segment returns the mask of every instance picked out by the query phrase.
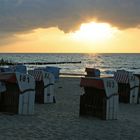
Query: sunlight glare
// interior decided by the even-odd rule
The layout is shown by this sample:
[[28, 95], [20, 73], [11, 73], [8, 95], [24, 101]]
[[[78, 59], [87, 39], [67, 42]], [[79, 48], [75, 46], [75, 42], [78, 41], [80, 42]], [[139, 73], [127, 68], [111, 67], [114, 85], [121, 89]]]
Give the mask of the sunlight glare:
[[77, 31], [73, 33], [73, 37], [75, 40], [84, 41], [88, 41], [92, 42], [101, 41], [107, 40], [113, 37], [114, 33], [115, 33], [119, 30], [116, 28], [111, 26], [110, 24], [106, 23], [102, 23], [90, 22], [92, 23], [87, 23], [81, 24], [80, 29]]

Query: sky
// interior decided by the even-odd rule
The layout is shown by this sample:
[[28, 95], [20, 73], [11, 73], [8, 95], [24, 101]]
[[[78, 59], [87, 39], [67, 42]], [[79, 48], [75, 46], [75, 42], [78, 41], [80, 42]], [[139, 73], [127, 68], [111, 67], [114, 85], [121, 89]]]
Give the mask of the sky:
[[32, 53], [97, 53], [140, 53], [140, 43], [139, 39], [140, 33], [140, 0], [0, 0], [0, 52], [3, 53]]

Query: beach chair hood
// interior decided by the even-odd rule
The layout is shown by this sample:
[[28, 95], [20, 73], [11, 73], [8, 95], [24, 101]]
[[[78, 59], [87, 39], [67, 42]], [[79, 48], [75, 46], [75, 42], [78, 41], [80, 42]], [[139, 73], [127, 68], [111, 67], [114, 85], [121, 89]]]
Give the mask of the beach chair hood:
[[17, 72], [15, 73], [11, 72], [13, 73], [2, 72], [4, 73], [0, 73], [0, 79], [1, 81], [5, 81], [11, 83], [18, 83], [19, 88], [21, 92], [23, 92], [28, 89], [29, 90], [30, 89], [34, 90], [35, 88], [35, 82], [33, 77], [29, 75]]
[[103, 81], [106, 93], [106, 97], [109, 98], [114, 95], [118, 95], [118, 86], [116, 81], [112, 78], [103, 78]]
[[80, 86], [83, 87], [90, 87], [99, 89], [107, 91], [104, 93], [106, 93], [106, 97], [108, 98], [114, 95], [114, 94], [118, 94], [117, 91], [118, 93], [118, 89], [117, 82], [112, 78], [97, 78], [91, 77], [87, 77], [85, 78], [81, 78]]

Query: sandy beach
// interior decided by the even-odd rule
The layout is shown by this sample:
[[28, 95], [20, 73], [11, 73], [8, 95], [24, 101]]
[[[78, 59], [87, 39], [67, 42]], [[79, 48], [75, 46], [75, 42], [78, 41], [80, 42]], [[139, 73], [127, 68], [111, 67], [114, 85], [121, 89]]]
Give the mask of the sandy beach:
[[9, 115], [0, 113], [0, 140], [22, 140], [20, 139], [27, 140], [140, 140], [140, 104], [135, 105], [125, 104], [119, 104], [119, 109], [118, 120], [113, 120], [107, 121], [92, 117], [79, 117], [79, 108], [80, 96], [83, 92], [82, 87], [81, 89], [79, 85], [80, 81], [80, 78], [72, 77], [61, 77], [59, 81], [56, 83], [55, 88], [56, 104], [35, 104], [35, 114], [31, 116], [15, 115]]

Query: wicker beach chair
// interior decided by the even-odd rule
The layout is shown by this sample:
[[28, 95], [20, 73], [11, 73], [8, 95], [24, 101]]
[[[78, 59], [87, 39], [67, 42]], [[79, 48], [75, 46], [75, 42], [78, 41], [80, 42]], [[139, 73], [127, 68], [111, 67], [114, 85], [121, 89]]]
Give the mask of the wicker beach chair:
[[139, 81], [138, 77], [132, 74], [132, 72], [130, 72], [123, 70], [117, 70], [114, 74], [114, 79], [116, 80], [118, 84], [119, 100], [120, 102], [133, 104], [134, 102], [134, 104], [138, 103], [138, 99], [139, 85]]
[[100, 77], [100, 70], [99, 69], [91, 68], [87, 68], [85, 69], [86, 75], [86, 77]]
[[13, 71], [10, 67], [6, 66], [7, 67], [1, 66], [0, 69], [0, 73], [3, 72], [13, 72]]
[[106, 120], [110, 120], [117, 119], [118, 109], [118, 88], [117, 84], [115, 80], [110, 78], [97, 78], [88, 77], [84, 78], [81, 78], [80, 86], [83, 87], [84, 87], [84, 94], [80, 96], [80, 114], [81, 116], [86, 115], [90, 115], [101, 118], [102, 119]]
[[34, 114], [34, 108], [35, 90], [35, 82], [33, 77], [29, 75], [16, 72], [17, 73], [13, 73], [3, 72], [4, 73], [0, 73], [0, 81], [1, 81], [5, 84], [6, 90], [7, 91], [2, 92], [1, 95], [0, 106], [0, 110], [1, 112], [5, 112], [15, 114], [22, 114], [26, 115], [30, 114]]
[[9, 66], [10, 69], [14, 72], [18, 72], [26, 74], [27, 72], [27, 67], [25, 65], [21, 64], [16, 64], [18, 65]]
[[54, 88], [54, 83], [55, 79], [53, 74], [51, 73], [46, 72], [42, 70], [30, 70], [27, 72], [35, 78], [36, 87], [35, 90], [36, 88], [35, 92], [36, 90], [35, 95], [35, 102], [40, 103], [55, 103]]
[[47, 66], [45, 67], [39, 67], [34, 69], [37, 70], [42, 70], [46, 72], [51, 73], [53, 74], [55, 78], [55, 82], [57, 82], [59, 80], [60, 68], [58, 67], [51, 66]]

